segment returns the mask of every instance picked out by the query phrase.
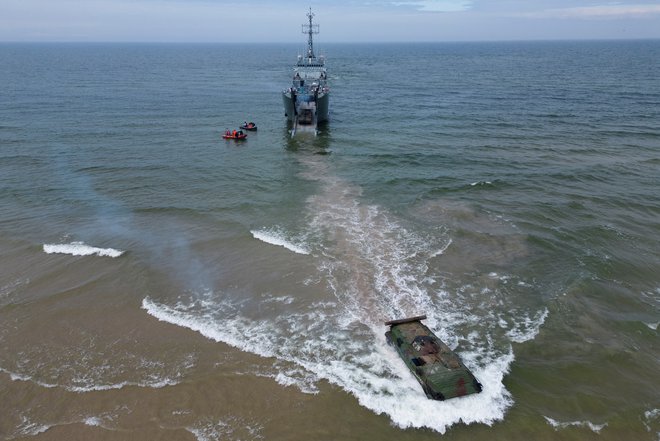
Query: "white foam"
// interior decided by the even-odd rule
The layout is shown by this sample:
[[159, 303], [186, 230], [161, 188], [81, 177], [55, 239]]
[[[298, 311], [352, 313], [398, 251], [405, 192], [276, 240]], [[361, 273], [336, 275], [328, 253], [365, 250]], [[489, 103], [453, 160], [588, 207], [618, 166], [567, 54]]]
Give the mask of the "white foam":
[[125, 252], [111, 248], [99, 248], [87, 245], [83, 242], [72, 242], [68, 244], [44, 244], [43, 247], [44, 252], [48, 254], [65, 254], [77, 256], [84, 256], [97, 255], [103, 257], [109, 257], [116, 258], [121, 256]]
[[310, 250], [303, 245], [294, 243], [281, 232], [275, 229], [264, 229], [260, 230], [251, 230], [253, 237], [264, 242], [272, 245], [281, 246], [295, 253], [306, 255], [310, 254]]
[[35, 436], [41, 433], [43, 433], [50, 429], [53, 426], [42, 424], [37, 423], [30, 421], [26, 416], [21, 416], [22, 420], [20, 425], [18, 426], [14, 436], [20, 437], [29, 436]]
[[[649, 432], [653, 432], [653, 422], [660, 417], [660, 411], [659, 407], [645, 412], [642, 419], [645, 429]], [[658, 440], [660, 441], [660, 430], [656, 434]]]
[[281, 303], [287, 305], [289, 305], [293, 303], [295, 299], [291, 296], [285, 296], [273, 297], [273, 296], [269, 294], [267, 295], [262, 296], [264, 302], [267, 303]]
[[[64, 384], [50, 383], [38, 380], [29, 375], [15, 373], [0, 367], [0, 371], [9, 375], [12, 381], [30, 382], [44, 388], [61, 388], [71, 392], [82, 393], [97, 391], [118, 390], [127, 387], [161, 388], [178, 384], [181, 382], [177, 379], [165, 378], [153, 378], [142, 381], [126, 381], [114, 383], [99, 384], [95, 384], [93, 380], [81, 380], [83, 379], [74, 380], [73, 384]], [[85, 382], [92, 383], [87, 385], [83, 385], [77, 384]]]
[[45, 384], [41, 384], [35, 381], [29, 376], [16, 373], [0, 367], [0, 372], [2, 372], [8, 375], [12, 381], [22, 381], [29, 382], [27, 381], [33, 382], [40, 385], [40, 386], [48, 388], [57, 387], [54, 385]]
[[430, 258], [436, 257], [445, 253], [445, 252], [452, 243], [454, 241], [451, 239], [449, 239], [445, 245], [443, 247], [436, 251], [430, 254]]
[[650, 420], [650, 419], [654, 419], [660, 417], [660, 409], [658, 408], [657, 408], [645, 412], [644, 415], [645, 419]]
[[315, 395], [320, 392], [316, 384], [320, 379], [311, 372], [299, 367], [288, 368], [283, 367], [281, 363], [276, 363], [275, 371], [250, 370], [234, 372], [237, 375], [247, 375], [256, 377], [273, 379], [279, 384], [283, 386], [296, 388], [303, 393]]
[[97, 427], [103, 427], [103, 421], [101, 418], [97, 417], [88, 417], [83, 420], [83, 424], [90, 426]]
[[223, 439], [232, 433], [232, 431], [226, 423], [219, 421], [220, 422], [202, 424], [192, 427], [186, 427], [187, 431], [193, 434], [198, 441], [213, 441]]
[[[314, 304], [304, 313], [292, 313], [270, 321], [250, 320], [239, 315], [220, 299], [214, 304], [207, 298], [213, 295], [209, 293], [204, 300], [194, 299], [189, 303], [180, 303], [173, 307], [158, 303], [149, 298], [143, 299], [142, 306], [149, 314], [161, 320], [194, 330], [210, 338], [262, 356], [275, 357], [283, 362], [273, 364], [278, 371], [271, 376], [283, 386], [295, 386], [307, 393], [318, 393], [314, 381], [324, 379], [354, 395], [360, 404], [379, 414], [384, 413], [399, 427], [427, 427], [442, 433], [457, 422], [490, 424], [503, 418], [512, 400], [502, 381], [513, 359], [512, 351], [493, 356], [487, 353], [461, 353], [465, 362], [484, 385], [483, 393], [444, 402], [428, 400], [417, 382], [397, 355], [385, 342], [382, 333], [371, 335], [369, 329], [362, 328], [362, 339], [337, 326], [338, 317], [332, 315], [332, 304]], [[228, 314], [222, 317], [214, 316], [218, 311]]]
[[[212, 316], [204, 313], [201, 316], [195, 315], [195, 306], [214, 308], [210, 302], [194, 302], [187, 305], [180, 303], [173, 307], [156, 303], [146, 296], [142, 302], [142, 308], [146, 310], [149, 314], [161, 321], [170, 323], [196, 331], [205, 336], [211, 339], [229, 344], [240, 349], [255, 353], [262, 356], [268, 357], [274, 354], [262, 345], [250, 345], [250, 335], [242, 335], [239, 329], [234, 329], [246, 327], [240, 323], [246, 319], [239, 317], [234, 317], [227, 323], [225, 327], [220, 327], [215, 321]], [[250, 334], [254, 335], [257, 330], [253, 330]], [[222, 332], [224, 328], [229, 332]]]
[[157, 389], [177, 385], [180, 381], [172, 379], [156, 379], [158, 380], [146, 381], [141, 381], [137, 382], [133, 381], [128, 381], [116, 383], [100, 384], [95, 384], [87, 386], [72, 386], [68, 385], [64, 386], [58, 386], [72, 392], [85, 393], [85, 392], [115, 390], [127, 387], [133, 387], [152, 388]]
[[544, 416], [547, 422], [556, 430], [564, 429], [571, 426], [578, 427], [585, 427], [591, 430], [596, 433], [600, 433], [601, 430], [607, 426], [607, 423], [601, 424], [595, 424], [589, 421], [560, 422], [546, 416]]
[[537, 336], [549, 313], [548, 309], [544, 308], [543, 310], [536, 313], [534, 317], [524, 314], [519, 315], [512, 327], [506, 334], [510, 338], [512, 342], [521, 343], [532, 340]]
[[261, 433], [264, 429], [260, 424], [245, 420], [245, 419], [233, 416], [229, 416], [223, 420], [214, 421], [209, 419], [200, 421], [194, 426], [184, 428], [189, 432], [193, 434], [198, 441], [212, 441], [228, 439], [263, 439]]
[[289, 363], [276, 363], [275, 367], [277, 370], [276, 374], [269, 377], [273, 378], [278, 384], [285, 386], [296, 387], [302, 392], [308, 394], [318, 394], [319, 390], [316, 383], [321, 379], [311, 371], [303, 368], [297, 365], [292, 365]]

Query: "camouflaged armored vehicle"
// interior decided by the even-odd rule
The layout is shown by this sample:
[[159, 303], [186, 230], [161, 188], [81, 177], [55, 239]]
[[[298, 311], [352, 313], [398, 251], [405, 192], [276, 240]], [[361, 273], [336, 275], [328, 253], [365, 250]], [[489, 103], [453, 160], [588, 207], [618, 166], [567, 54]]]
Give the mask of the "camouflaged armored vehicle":
[[482, 386], [462, 362], [457, 354], [431, 332], [421, 321], [426, 319], [426, 315], [385, 322], [385, 324], [390, 326], [390, 330], [385, 333], [388, 343], [394, 347], [421, 385], [428, 398], [442, 400], [481, 392]]

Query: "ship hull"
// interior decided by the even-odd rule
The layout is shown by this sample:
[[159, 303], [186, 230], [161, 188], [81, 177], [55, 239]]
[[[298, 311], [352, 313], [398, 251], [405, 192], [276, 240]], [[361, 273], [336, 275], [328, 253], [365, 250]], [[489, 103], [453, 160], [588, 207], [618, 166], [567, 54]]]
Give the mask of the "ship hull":
[[282, 95], [284, 107], [284, 111], [285, 115], [289, 121], [294, 121], [296, 112], [295, 107], [294, 101], [290, 93], [284, 92]]
[[[329, 93], [325, 93], [316, 100], [316, 122], [321, 123], [329, 120]], [[289, 92], [282, 93], [285, 115], [289, 121], [294, 122], [297, 113], [294, 100]]]
[[329, 92], [320, 97], [317, 101], [317, 122], [321, 123], [329, 120]]

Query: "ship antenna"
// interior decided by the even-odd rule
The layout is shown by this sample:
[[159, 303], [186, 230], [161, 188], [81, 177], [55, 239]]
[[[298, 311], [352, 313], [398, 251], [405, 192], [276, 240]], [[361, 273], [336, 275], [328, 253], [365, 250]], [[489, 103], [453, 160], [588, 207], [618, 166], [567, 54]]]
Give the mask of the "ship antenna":
[[310, 24], [302, 26], [302, 33], [308, 35], [308, 43], [307, 58], [315, 58], [313, 47], [313, 34], [319, 34], [319, 24], [314, 25], [312, 22], [314, 15], [312, 12], [310, 7], [309, 13], [307, 15]]

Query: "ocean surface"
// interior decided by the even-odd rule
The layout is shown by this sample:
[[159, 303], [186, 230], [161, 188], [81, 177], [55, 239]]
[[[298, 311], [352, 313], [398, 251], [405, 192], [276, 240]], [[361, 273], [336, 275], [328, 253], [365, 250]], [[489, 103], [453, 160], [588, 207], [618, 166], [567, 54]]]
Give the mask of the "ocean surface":
[[[290, 138], [281, 100], [301, 45], [77, 44], [0, 44], [0, 439], [191, 440], [660, 440], [660, 41], [317, 45], [327, 57], [331, 91], [330, 120], [317, 134]], [[428, 326], [460, 355], [485, 388], [481, 394], [440, 402], [430, 400], [386, 341], [384, 320], [426, 313]], [[243, 142], [222, 140], [221, 134], [248, 119], [260, 127]]]

